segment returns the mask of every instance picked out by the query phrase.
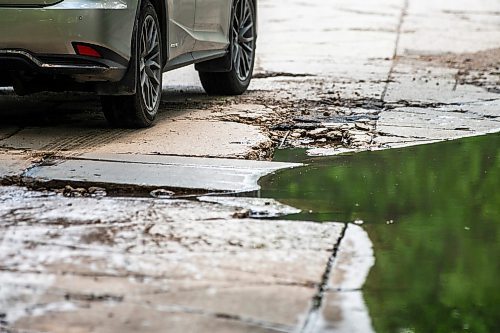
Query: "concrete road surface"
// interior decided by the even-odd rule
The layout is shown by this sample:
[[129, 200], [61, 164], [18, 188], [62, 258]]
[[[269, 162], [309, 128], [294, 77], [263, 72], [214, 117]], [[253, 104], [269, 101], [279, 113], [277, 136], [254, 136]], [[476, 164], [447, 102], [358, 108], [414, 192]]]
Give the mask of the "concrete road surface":
[[[300, 147], [315, 155], [412, 145], [500, 131], [500, 2], [487, 0], [332, 0], [259, 0], [260, 30], [255, 76], [247, 95], [215, 98], [205, 96], [192, 67], [165, 74], [163, 99], [157, 125], [145, 130], [109, 129], [103, 117], [97, 97], [84, 94], [38, 94], [28, 97], [15, 97], [10, 89], [0, 90], [0, 180], [6, 186], [0, 187], [0, 332], [373, 332], [360, 289], [373, 262], [370, 240], [361, 228], [351, 224], [288, 221], [285, 215], [296, 210], [265, 199], [219, 198], [211, 195], [258, 191], [257, 179], [265, 174], [297, 165], [270, 162], [275, 148]], [[257, 220], [256, 216], [283, 216], [281, 220]], [[140, 196], [151, 191], [157, 198]]]

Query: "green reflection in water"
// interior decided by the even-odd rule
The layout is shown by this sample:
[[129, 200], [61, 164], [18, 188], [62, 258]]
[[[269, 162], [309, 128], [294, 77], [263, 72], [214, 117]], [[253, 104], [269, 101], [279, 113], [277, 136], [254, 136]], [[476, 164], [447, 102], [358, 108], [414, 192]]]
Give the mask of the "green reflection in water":
[[363, 290], [375, 330], [380, 333], [391, 332], [500, 332], [500, 134], [402, 149], [361, 153], [349, 156], [308, 159], [302, 151], [280, 151], [276, 158], [283, 161], [302, 161], [310, 164], [305, 167], [284, 171], [266, 178], [261, 182], [263, 197], [271, 197], [307, 211], [291, 218], [321, 221], [352, 221], [360, 218], [374, 245], [376, 264], [372, 269]]

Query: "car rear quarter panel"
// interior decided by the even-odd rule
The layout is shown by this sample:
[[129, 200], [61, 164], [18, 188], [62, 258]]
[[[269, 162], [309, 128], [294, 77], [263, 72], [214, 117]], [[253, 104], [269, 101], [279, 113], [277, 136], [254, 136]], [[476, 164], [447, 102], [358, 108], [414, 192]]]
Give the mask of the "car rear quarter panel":
[[132, 34], [139, 0], [65, 0], [57, 4], [41, 8], [28, 8], [0, 7], [0, 49], [22, 49], [41, 54], [75, 54], [71, 43], [75, 41], [95, 44], [111, 49], [126, 59], [130, 59]]

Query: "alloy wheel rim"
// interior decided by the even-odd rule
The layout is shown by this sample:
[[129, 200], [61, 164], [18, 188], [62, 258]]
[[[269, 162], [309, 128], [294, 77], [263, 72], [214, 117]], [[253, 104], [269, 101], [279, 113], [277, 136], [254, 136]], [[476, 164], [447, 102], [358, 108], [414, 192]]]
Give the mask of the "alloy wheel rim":
[[140, 55], [139, 60], [140, 64], [139, 68], [140, 74], [140, 82], [142, 93], [142, 98], [147, 112], [153, 117], [161, 94], [161, 70], [160, 37], [158, 27], [154, 18], [149, 14], [145, 19], [141, 30], [140, 47], [139, 51]]
[[254, 53], [254, 45], [255, 41], [254, 28], [254, 19], [253, 14], [249, 0], [240, 0], [235, 7], [234, 19], [232, 28], [233, 38], [233, 48], [232, 52], [233, 56], [233, 65], [236, 71], [237, 76], [240, 81], [246, 81], [251, 76]]

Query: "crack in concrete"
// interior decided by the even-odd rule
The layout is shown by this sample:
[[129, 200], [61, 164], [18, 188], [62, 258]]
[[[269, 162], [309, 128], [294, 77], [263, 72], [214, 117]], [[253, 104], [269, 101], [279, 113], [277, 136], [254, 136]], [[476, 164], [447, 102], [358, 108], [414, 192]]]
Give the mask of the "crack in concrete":
[[265, 72], [253, 74], [253, 78], [256, 79], [274, 78], [279, 77], [313, 77], [317, 75], [305, 73], [297, 73], [281, 72], [265, 71]]
[[344, 223], [344, 225], [342, 229], [339, 237], [333, 247], [331, 256], [328, 261], [316, 294], [312, 300], [312, 305], [309, 311], [303, 326], [300, 333], [313, 333], [319, 316], [319, 312], [323, 304], [324, 293], [328, 290], [328, 285], [334, 263], [337, 257], [338, 252], [342, 241], [345, 236], [348, 227], [348, 223]]
[[32, 170], [44, 165], [47, 165], [48, 161], [54, 157], [54, 154], [50, 153], [44, 153], [40, 155], [40, 160], [38, 161], [33, 162], [32, 165], [31, 165], [22, 172], [20, 178], [24, 178], [27, 177], [28, 173]]
[[455, 81], [453, 86], [452, 91], [455, 92], [457, 88], [460, 81], [460, 71], [457, 71], [455, 75], [454, 74], [454, 79]]
[[381, 101], [384, 101], [389, 87], [389, 85], [392, 80], [393, 74], [398, 62], [397, 54], [399, 47], [400, 39], [404, 20], [407, 15], [407, 11], [409, 6], [409, 0], [405, 0], [401, 12], [397, 28], [395, 45], [392, 59], [392, 63], [388, 73], [386, 83], [384, 87], [383, 91], [381, 95]]
[[84, 293], [65, 293], [64, 295], [64, 299], [67, 300], [71, 301], [94, 302], [123, 302], [123, 301], [125, 297], [121, 295], [115, 295], [104, 293], [106, 294]]
[[[413, 136], [408, 136], [400, 135], [382, 131], [377, 131], [377, 135], [380, 137], [391, 137], [395, 138], [412, 139], [426, 141], [424, 140], [429, 140], [428, 138], [420, 137], [412, 135]], [[390, 125], [389, 126], [395, 127], [397, 126]]]
[[17, 175], [0, 177], [0, 185], [7, 186], [21, 186], [30, 187], [32, 183], [26, 175], [32, 170], [45, 164], [47, 160], [54, 156], [50, 153], [46, 154], [44, 153], [39, 155], [41, 160], [31, 162], [31, 165], [22, 171], [20, 175]]
[[[380, 125], [383, 126], [401, 128], [406, 128], [425, 129], [429, 129], [443, 131], [457, 131], [472, 132], [471, 128], [466, 127], [446, 128], [435, 127], [425, 126], [419, 126], [405, 125], [388, 123], [384, 123]], [[425, 137], [412, 136], [412, 137], [425, 139]], [[391, 136], [395, 136], [393, 135], [391, 134]]]

